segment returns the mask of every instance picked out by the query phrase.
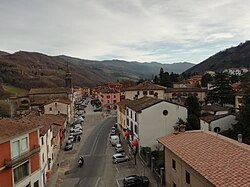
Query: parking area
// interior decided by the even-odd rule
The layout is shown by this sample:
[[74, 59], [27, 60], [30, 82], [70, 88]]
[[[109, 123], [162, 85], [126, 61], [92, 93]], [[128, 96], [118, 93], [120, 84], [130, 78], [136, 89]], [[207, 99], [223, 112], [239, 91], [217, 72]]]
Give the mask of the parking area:
[[[137, 155], [136, 162], [136, 166], [135, 164], [135, 160], [133, 155], [132, 157], [129, 153], [129, 149], [128, 145], [126, 141], [123, 137], [120, 137], [120, 142], [124, 150], [124, 154], [130, 158], [130, 160], [124, 162], [113, 164], [114, 169], [115, 167], [116, 173], [115, 179], [116, 181], [116, 185], [119, 187], [123, 187], [123, 179], [126, 177], [131, 175], [144, 176], [148, 177], [150, 182], [149, 185], [150, 187], [154, 187], [158, 186], [157, 182], [151, 172], [149, 167], [146, 166]], [[117, 150], [115, 146], [111, 146], [113, 145], [109, 142], [109, 144], [107, 148], [108, 162], [112, 163], [113, 161], [112, 155], [117, 154], [116, 150]], [[112, 133], [112, 128], [111, 131]]]

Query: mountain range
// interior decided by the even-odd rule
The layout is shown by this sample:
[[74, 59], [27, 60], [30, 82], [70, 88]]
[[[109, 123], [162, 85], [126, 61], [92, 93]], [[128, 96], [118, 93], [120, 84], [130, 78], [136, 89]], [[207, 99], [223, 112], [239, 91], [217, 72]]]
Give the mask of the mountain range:
[[35, 52], [29, 52], [21, 51], [11, 54], [0, 50], [0, 83], [9, 84], [21, 88], [27, 89], [41, 87], [58, 87], [65, 86], [64, 77], [68, 66], [72, 75], [73, 85], [89, 87], [93, 87], [99, 84], [102, 84], [110, 82], [115, 82], [118, 80], [128, 80], [151, 79], [160, 72], [160, 68], [163, 68], [164, 72], [169, 72], [190, 74], [195, 73], [200, 74], [206, 71], [222, 71], [226, 68], [237, 68], [244, 67], [249, 68], [250, 64], [250, 41], [245, 42], [238, 45], [239, 46], [229, 48], [221, 51], [213, 55], [207, 59], [196, 65], [187, 62], [168, 64], [163, 64], [155, 62], [147, 63], [141, 63], [134, 61], [130, 62], [121, 60], [109, 60], [99, 61], [82, 59], [63, 55], [57, 56], [48, 56], [48, 55]]
[[47, 56], [49, 55], [33, 52], [20, 51], [12, 54], [6, 52], [0, 51], [0, 82], [7, 83], [19, 87], [27, 89], [41, 87], [54, 87], [65, 86], [64, 77], [68, 66], [72, 75], [73, 85], [92, 87], [96, 86], [98, 84], [102, 84], [123, 79], [137, 80], [142, 79], [151, 79], [154, 75], [158, 75], [161, 68], [169, 72], [180, 73], [193, 66], [195, 64], [184, 62], [185, 63], [163, 64], [155, 62], [147, 63], [131, 62], [119, 60], [106, 60], [102, 61], [88, 60], [61, 55], [59, 56]]

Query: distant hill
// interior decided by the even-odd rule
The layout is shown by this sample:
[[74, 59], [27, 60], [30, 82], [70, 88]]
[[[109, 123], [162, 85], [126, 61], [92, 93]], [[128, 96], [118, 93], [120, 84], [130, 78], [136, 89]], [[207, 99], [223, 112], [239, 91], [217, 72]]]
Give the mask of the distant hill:
[[160, 70], [160, 68], [162, 68], [170, 73], [172, 72], [177, 73], [181, 73], [187, 69], [193, 66], [194, 64], [186, 62], [180, 63], [167, 64], [163, 64], [155, 62], [147, 63], [141, 63], [134, 61], [130, 62], [121, 60], [110, 60], [98, 61], [81, 59], [61, 55], [63, 56], [57, 56], [68, 62], [70, 62], [79, 65], [83, 64], [87, 65], [92, 68], [90, 69], [104, 70], [109, 73], [111, 73], [114, 77], [119, 78], [126, 78], [124, 79], [131, 78], [138, 79], [143, 78], [150, 79], [154, 75], [158, 75]]
[[153, 63], [145, 63], [131, 62], [116, 60], [109, 60], [101, 61], [87, 60], [65, 56], [49, 56], [44, 54], [33, 52], [27, 52], [21, 51], [11, 54], [1, 51], [0, 54], [0, 82], [6, 83], [17, 87], [27, 89], [41, 87], [60, 87], [65, 85], [64, 77], [66, 72], [66, 65], [68, 64], [72, 75], [73, 85], [92, 87], [96, 86], [98, 84], [102, 84], [110, 82], [114, 82], [119, 79], [132, 79], [137, 80], [141, 78], [146, 79], [158, 74], [161, 67], [166, 71], [179, 73], [194, 65], [190, 63], [167, 64]]
[[215, 71], [222, 71], [227, 68], [236, 68], [245, 67], [249, 68], [250, 66], [250, 41], [246, 41], [245, 43], [242, 43], [235, 47], [232, 47], [219, 52], [205, 60], [198, 64], [185, 71], [185, 73], [189, 74], [190, 73], [200, 73], [204, 72], [208, 70]]

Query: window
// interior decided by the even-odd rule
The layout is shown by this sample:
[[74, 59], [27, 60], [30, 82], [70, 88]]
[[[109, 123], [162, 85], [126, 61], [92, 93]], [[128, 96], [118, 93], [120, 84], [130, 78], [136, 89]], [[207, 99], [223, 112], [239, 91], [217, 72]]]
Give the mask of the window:
[[39, 187], [39, 180], [38, 180], [34, 183], [33, 187]]
[[52, 107], [50, 107], [49, 110], [52, 111]]
[[116, 103], [116, 100], [114, 100], [113, 103]]
[[190, 184], [190, 173], [186, 171], [186, 183], [189, 184]]
[[42, 163], [44, 163], [44, 152], [42, 155]]
[[166, 110], [164, 110], [163, 113], [164, 116], [168, 115], [168, 111]]
[[107, 103], [110, 103], [109, 99], [108, 101], [107, 99]]
[[137, 121], [137, 114], [135, 112], [135, 121]]
[[137, 95], [140, 95], [140, 93], [141, 92], [137, 91]]
[[21, 143], [21, 150], [23, 151], [27, 149], [28, 149], [28, 138], [26, 137], [24, 138], [22, 138]]
[[132, 119], [132, 111], [130, 111], [130, 116]]
[[114, 98], [116, 98], [116, 95], [114, 95]]
[[147, 91], [143, 91], [143, 95], [147, 95], [148, 94]]
[[149, 95], [154, 95], [154, 91], [149, 91]]
[[44, 144], [44, 140], [42, 136], [41, 141], [43, 146]]
[[25, 163], [21, 165], [14, 169], [13, 174], [14, 172], [14, 182], [16, 183], [23, 179], [24, 178], [28, 176], [29, 176], [29, 162], [25, 162]]
[[110, 97], [108, 94], [107, 96], [108, 100]]
[[135, 124], [134, 129], [136, 134], [138, 135], [138, 126], [136, 125]]
[[126, 112], [127, 110], [127, 116], [129, 114], [129, 110], [127, 108]]
[[172, 160], [172, 167], [175, 171], [176, 169], [176, 162], [173, 158]]
[[177, 187], [177, 185], [173, 182], [172, 186], [175, 187]]
[[19, 141], [16, 141], [12, 143], [12, 158], [13, 158], [17, 157], [20, 153], [19, 145]]

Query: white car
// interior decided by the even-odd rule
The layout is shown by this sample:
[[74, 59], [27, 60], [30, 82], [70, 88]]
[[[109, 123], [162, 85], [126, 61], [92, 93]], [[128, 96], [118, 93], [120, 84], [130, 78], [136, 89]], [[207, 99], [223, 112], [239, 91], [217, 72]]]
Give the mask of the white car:
[[68, 135], [72, 136], [75, 136], [83, 134], [82, 130], [72, 129], [71, 131], [70, 129], [70, 134]]
[[118, 154], [114, 154], [113, 157], [112, 155], [113, 161], [114, 164], [122, 162], [125, 162], [130, 160], [129, 157], [124, 154], [120, 153], [116, 153]]
[[121, 144], [116, 144], [115, 149], [117, 153], [125, 152], [124, 151], [124, 150]]
[[81, 130], [82, 131], [83, 130], [81, 126], [74, 126], [70, 129], [75, 130]]

